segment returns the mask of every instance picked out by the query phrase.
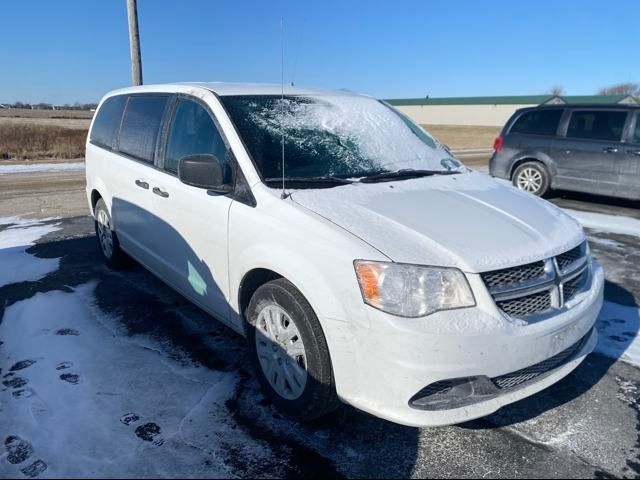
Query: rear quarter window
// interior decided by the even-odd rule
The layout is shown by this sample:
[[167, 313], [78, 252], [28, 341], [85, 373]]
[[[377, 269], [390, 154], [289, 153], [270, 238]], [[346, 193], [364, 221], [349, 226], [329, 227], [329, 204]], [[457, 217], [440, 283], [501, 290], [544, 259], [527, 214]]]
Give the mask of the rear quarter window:
[[567, 131], [567, 138], [575, 138], [610, 141], [619, 141], [621, 140], [627, 116], [627, 112], [623, 111], [611, 111], [583, 110], [572, 112]]
[[96, 145], [108, 148], [113, 148], [114, 142], [119, 129], [127, 99], [127, 95], [111, 97], [104, 101], [97, 113], [93, 125], [90, 136], [90, 142]]
[[510, 133], [535, 135], [552, 136], [556, 134], [561, 117], [563, 113], [563, 109], [550, 109], [548, 110], [536, 110], [527, 112], [523, 114], [516, 120], [511, 129]]
[[119, 151], [149, 163], [154, 163], [155, 150], [161, 124], [169, 97], [158, 95], [130, 96], [126, 107], [119, 138], [118, 147]]

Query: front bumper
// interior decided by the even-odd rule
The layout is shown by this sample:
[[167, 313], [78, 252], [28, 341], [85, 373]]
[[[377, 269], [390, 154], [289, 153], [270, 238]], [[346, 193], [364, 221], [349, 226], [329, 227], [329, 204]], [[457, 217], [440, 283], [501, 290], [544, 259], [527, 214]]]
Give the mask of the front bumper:
[[[504, 406], [532, 395], [552, 385], [573, 371], [595, 347], [598, 339], [594, 327], [603, 302], [604, 274], [600, 265], [594, 261], [591, 288], [583, 293], [574, 307], [544, 321], [524, 326], [511, 323], [498, 311], [493, 302], [481, 297], [476, 308], [441, 312], [423, 319], [407, 319], [395, 317], [367, 308], [369, 328], [352, 332], [356, 337], [339, 349], [350, 349], [348, 355], [338, 355], [334, 360], [334, 370], [343, 372], [336, 376], [338, 395], [346, 402], [373, 415], [401, 424], [418, 427], [457, 424], [491, 414]], [[466, 406], [433, 410], [419, 409], [410, 401], [427, 386], [451, 379], [478, 378], [494, 379], [540, 364], [577, 345], [577, 349], [557, 367], [513, 389], [507, 389]]]

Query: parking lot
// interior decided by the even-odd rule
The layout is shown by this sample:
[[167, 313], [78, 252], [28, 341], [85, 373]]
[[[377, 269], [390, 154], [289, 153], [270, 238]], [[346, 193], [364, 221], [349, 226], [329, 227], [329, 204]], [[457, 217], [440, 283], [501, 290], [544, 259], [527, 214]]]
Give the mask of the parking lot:
[[[82, 171], [0, 175], [0, 339], [0, 413], [0, 477], [215, 477], [480, 477], [637, 478], [640, 474], [640, 342], [636, 339], [640, 325], [640, 209], [633, 203], [583, 195], [558, 194], [550, 200], [585, 223], [594, 255], [603, 263], [607, 276], [606, 303], [598, 323], [600, 338], [597, 350], [569, 377], [546, 391], [481, 420], [454, 427], [417, 429], [395, 425], [344, 406], [335, 414], [311, 424], [301, 425], [280, 416], [262, 397], [246, 361], [243, 339], [189, 304], [138, 265], [118, 274], [103, 267], [93, 235], [93, 221], [87, 216]], [[486, 156], [467, 159], [470, 166], [481, 169]]]

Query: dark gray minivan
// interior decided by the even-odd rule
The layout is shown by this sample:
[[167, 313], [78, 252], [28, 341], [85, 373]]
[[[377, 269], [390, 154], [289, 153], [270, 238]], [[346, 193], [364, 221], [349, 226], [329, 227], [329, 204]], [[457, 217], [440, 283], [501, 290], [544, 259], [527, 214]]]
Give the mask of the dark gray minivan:
[[490, 172], [492, 176], [511, 180], [516, 187], [542, 197], [551, 189], [565, 190], [640, 200], [640, 105], [618, 105], [551, 105], [518, 110], [509, 120], [494, 144], [494, 153], [490, 161]]

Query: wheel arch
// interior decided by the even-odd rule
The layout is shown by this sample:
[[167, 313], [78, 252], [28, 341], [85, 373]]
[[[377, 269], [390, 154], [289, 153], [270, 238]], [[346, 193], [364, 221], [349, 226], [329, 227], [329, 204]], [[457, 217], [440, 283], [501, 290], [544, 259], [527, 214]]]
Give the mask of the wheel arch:
[[99, 191], [99, 190], [94, 188], [91, 192], [90, 198], [91, 204], [91, 209], [92, 215], [95, 211], [95, 210], [97, 203], [100, 199], [104, 199], [102, 195]]
[[263, 285], [273, 280], [280, 278], [287, 278], [277, 272], [268, 268], [256, 267], [245, 273], [239, 285], [237, 293], [238, 310], [241, 317], [244, 321], [244, 328], [246, 328], [246, 311], [255, 292]]
[[525, 163], [530, 162], [536, 162], [541, 164], [545, 166], [550, 175], [552, 180], [556, 172], [555, 164], [551, 158], [548, 155], [537, 152], [522, 152], [512, 163], [509, 174], [509, 179], [513, 181], [513, 176], [518, 167]]

